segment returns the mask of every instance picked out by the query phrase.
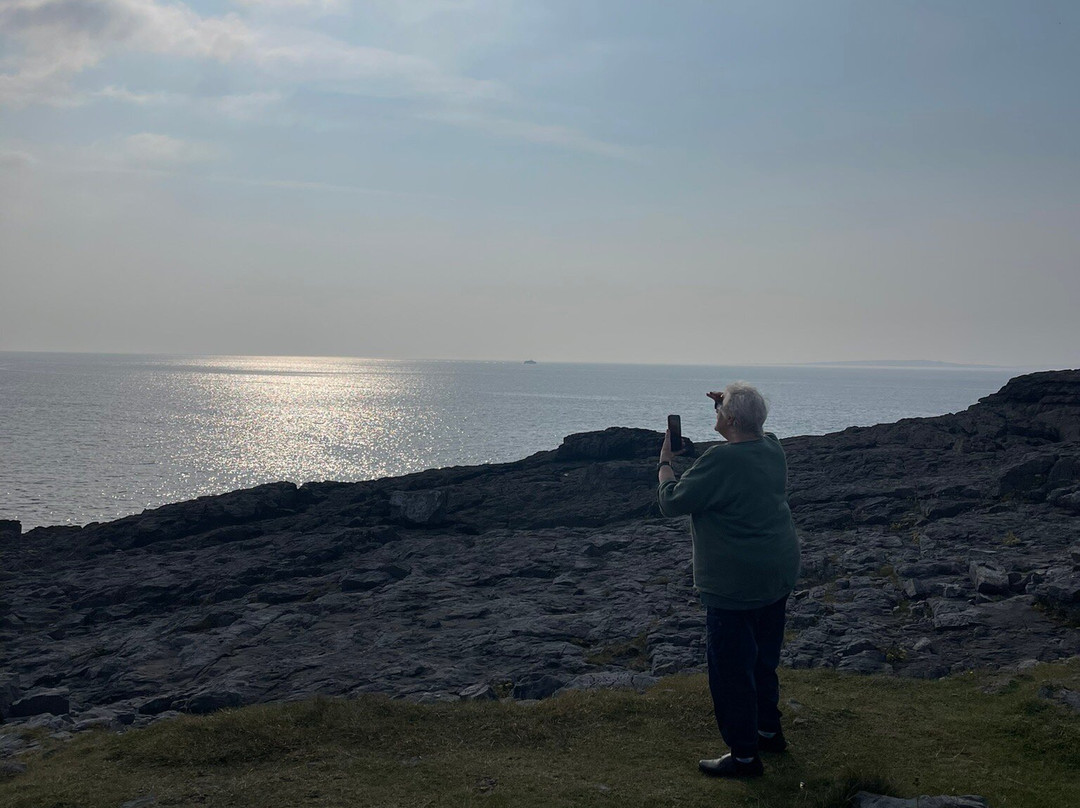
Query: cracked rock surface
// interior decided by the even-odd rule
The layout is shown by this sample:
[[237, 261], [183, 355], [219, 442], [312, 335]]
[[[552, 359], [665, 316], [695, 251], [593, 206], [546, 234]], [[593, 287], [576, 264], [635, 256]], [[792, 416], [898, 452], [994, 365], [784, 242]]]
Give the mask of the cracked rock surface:
[[[646, 430], [613, 428], [567, 437], [559, 448], [508, 464], [443, 469], [360, 483], [280, 483], [169, 505], [108, 523], [20, 531], [17, 522], [0, 524], [0, 720], [68, 732], [100, 726], [141, 725], [178, 711], [196, 713], [259, 702], [376, 692], [421, 700], [545, 697], [563, 688], [644, 686], [669, 673], [703, 670], [703, 611], [693, 592], [686, 520], [663, 518], [657, 510], [655, 460], [663, 435]], [[1020, 376], [964, 412], [783, 441], [788, 455], [790, 500], [803, 545], [803, 575], [790, 603], [784, 665], [929, 678], [977, 667], [1008, 668], [1080, 654], [1080, 370]]]

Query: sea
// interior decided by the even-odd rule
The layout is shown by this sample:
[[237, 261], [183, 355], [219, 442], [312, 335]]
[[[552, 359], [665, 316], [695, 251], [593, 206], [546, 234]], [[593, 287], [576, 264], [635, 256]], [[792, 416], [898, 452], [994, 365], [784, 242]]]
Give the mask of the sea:
[[907, 367], [866, 365], [708, 366], [396, 360], [329, 357], [175, 356], [0, 352], [0, 519], [19, 519], [25, 530], [44, 525], [78, 525], [109, 520], [165, 504], [275, 481], [360, 481], [438, 467], [507, 462], [557, 447], [567, 434], [618, 426], [664, 430], [669, 412], [681, 415], [684, 434], [694, 441], [716, 440], [712, 404], [705, 394], [738, 379], [757, 385], [771, 405], [766, 428], [782, 436], [828, 433], [850, 427], [960, 411], [1001, 388], [1020, 369], [926, 365]]

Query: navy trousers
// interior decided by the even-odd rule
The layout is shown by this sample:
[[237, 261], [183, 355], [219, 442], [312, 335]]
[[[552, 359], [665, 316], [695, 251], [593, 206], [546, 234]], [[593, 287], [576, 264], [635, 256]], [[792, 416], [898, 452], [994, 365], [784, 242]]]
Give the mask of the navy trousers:
[[729, 610], [707, 607], [706, 644], [710, 688], [716, 720], [723, 739], [736, 757], [750, 757], [757, 754], [758, 731], [773, 732], [780, 730], [779, 685], [777, 674], [783, 637], [787, 596], [772, 604], [752, 610]]

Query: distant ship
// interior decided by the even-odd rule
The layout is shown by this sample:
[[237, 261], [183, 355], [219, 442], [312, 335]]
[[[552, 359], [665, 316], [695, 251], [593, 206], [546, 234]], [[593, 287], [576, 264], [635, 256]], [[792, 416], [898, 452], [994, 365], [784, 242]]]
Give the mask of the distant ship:
[[534, 360], [529, 359], [531, 360], [525, 360], [523, 364], [530, 365], [534, 365], [538, 363]]

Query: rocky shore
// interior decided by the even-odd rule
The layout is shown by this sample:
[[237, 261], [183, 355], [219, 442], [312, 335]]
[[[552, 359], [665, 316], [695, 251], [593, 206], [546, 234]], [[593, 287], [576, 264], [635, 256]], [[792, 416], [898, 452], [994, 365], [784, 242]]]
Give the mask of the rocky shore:
[[[655, 505], [655, 461], [662, 435], [647, 430], [615, 428], [567, 437], [559, 448], [503, 465], [451, 468], [361, 483], [278, 483], [162, 507], [109, 523], [21, 531], [16, 522], [0, 522], [0, 719], [68, 732], [98, 726], [141, 725], [179, 711], [195, 713], [259, 702], [375, 692], [422, 700], [547, 697], [562, 688], [646, 685], [659, 676], [703, 669], [703, 614], [692, 590], [688, 532], [683, 519], [663, 519]], [[1006, 668], [1080, 655], [1080, 370], [1020, 376], [964, 412], [784, 441], [789, 461], [790, 500], [803, 545], [803, 576], [790, 604], [784, 664], [933, 679], [972, 668]]]

